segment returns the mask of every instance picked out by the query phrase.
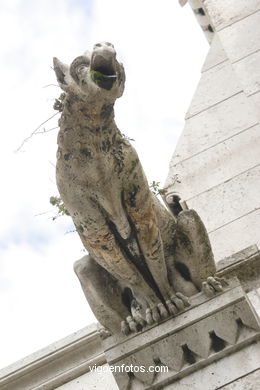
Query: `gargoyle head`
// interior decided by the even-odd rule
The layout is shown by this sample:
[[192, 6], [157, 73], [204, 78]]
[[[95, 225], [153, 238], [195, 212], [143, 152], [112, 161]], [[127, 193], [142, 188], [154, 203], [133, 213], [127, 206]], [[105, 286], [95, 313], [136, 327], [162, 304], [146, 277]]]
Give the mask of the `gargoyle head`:
[[85, 100], [96, 99], [100, 102], [113, 102], [123, 94], [125, 79], [125, 72], [122, 64], [117, 61], [116, 56], [116, 52], [113, 45], [108, 42], [101, 42], [94, 45], [92, 53], [86, 52], [85, 54], [74, 59], [70, 66], [66, 65], [56, 58], [53, 59], [54, 69], [59, 85], [65, 92], [72, 93]]

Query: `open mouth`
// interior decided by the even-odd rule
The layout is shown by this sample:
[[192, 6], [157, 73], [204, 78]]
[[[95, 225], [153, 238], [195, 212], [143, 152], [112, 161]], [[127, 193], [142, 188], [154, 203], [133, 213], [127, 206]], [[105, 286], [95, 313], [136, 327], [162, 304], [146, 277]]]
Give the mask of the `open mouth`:
[[108, 59], [103, 56], [99, 54], [95, 54], [92, 59], [90, 74], [92, 81], [98, 85], [101, 88], [108, 90], [110, 90], [112, 87], [117, 78], [116, 72], [115, 70], [113, 58], [108, 58]]

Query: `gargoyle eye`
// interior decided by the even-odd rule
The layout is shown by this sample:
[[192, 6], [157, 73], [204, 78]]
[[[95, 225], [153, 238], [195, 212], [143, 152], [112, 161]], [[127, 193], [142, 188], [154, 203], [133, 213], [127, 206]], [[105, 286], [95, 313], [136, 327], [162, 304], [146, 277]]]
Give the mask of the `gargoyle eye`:
[[106, 45], [110, 47], [114, 47], [113, 44], [112, 44], [109, 42], [105, 42]]
[[84, 56], [79, 56], [73, 61], [70, 67], [70, 73], [74, 80], [77, 81], [81, 78], [82, 74], [85, 73], [87, 68], [89, 68], [90, 63], [90, 59], [88, 57]]
[[86, 66], [85, 65], [81, 65], [76, 68], [76, 72], [79, 76], [83, 70]]
[[95, 47], [101, 47], [103, 46], [99, 43], [98, 43], [93, 46]]

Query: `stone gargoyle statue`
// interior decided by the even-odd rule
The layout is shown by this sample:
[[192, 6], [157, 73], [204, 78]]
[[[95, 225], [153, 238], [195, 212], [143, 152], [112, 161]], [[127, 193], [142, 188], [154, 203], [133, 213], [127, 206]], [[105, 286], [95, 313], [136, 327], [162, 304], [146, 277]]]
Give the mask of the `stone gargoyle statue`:
[[59, 126], [56, 176], [58, 189], [65, 206], [73, 220], [82, 242], [89, 254], [76, 262], [74, 267], [90, 306], [99, 322], [112, 334], [121, 330], [125, 333], [142, 329], [147, 324], [156, 323], [170, 315], [174, 315], [189, 305], [188, 297], [203, 289], [208, 295], [222, 290], [221, 282], [214, 276], [216, 270], [210, 244], [205, 228], [195, 211], [191, 210], [180, 212], [176, 219], [151, 192], [135, 149], [119, 131], [114, 120], [114, 102], [123, 94], [125, 79], [124, 66], [117, 61], [114, 46], [106, 41], [95, 45], [92, 52], [77, 57], [69, 67], [54, 57], [54, 68], [59, 85], [66, 94]]

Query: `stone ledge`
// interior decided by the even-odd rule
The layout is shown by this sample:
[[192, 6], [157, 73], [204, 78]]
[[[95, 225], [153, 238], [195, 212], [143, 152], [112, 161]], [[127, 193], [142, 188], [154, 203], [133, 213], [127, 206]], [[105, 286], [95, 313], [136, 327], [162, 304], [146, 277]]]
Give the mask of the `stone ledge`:
[[259, 351], [260, 343], [252, 343], [244, 348], [220, 359], [202, 368], [179, 380], [177, 384], [175, 383], [165, 386], [163, 390], [185, 390], [189, 389], [194, 390], [241, 390], [257, 390], [257, 383], [259, 383], [260, 376], [259, 363]]
[[37, 352], [12, 365], [5, 368], [0, 371], [0, 390], [51, 390], [89, 371], [89, 366], [101, 365], [106, 362], [96, 324], [93, 324]]
[[[192, 297], [192, 307], [174, 318], [169, 319], [158, 325], [147, 329], [141, 333], [129, 336], [117, 335], [110, 337], [103, 342], [108, 363], [114, 367], [123, 365], [130, 366], [145, 366], [145, 372], [134, 372], [130, 373], [114, 371], [114, 376], [121, 390], [136, 389], [160, 389], [167, 384], [173, 383], [183, 377], [252, 343], [260, 338], [260, 326], [258, 318], [247, 297], [237, 280], [229, 280], [229, 286], [225, 291], [210, 299], [204, 297], [202, 293]], [[155, 373], [149, 371], [149, 367], [157, 367], [166, 365], [170, 371], [155, 375]]]
[[247, 292], [260, 287], [260, 281], [259, 277], [260, 273], [260, 251], [257, 245], [253, 245], [229, 257], [225, 258], [217, 263], [217, 275], [221, 277], [232, 277], [236, 276], [239, 280], [243, 288]]

